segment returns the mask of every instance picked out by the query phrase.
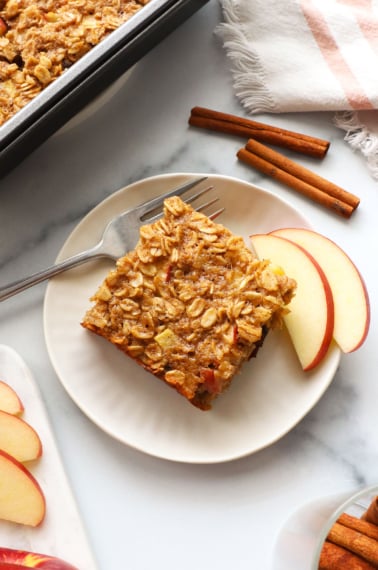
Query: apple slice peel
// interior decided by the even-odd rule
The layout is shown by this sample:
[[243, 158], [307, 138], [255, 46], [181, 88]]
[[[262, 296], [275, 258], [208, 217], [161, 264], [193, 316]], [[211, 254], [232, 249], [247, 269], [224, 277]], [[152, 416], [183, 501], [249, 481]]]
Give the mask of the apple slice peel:
[[279, 236], [288, 239], [306, 249], [317, 261], [323, 270], [330, 285], [333, 297], [335, 310], [334, 338], [343, 353], [349, 353], [359, 349], [366, 339], [370, 325], [370, 306], [369, 297], [365, 283], [355, 264], [340, 246], [327, 237], [310, 229], [296, 228], [284, 228], [271, 231], [271, 235]]
[[24, 410], [23, 404], [18, 395], [15, 391], [9, 384], [2, 380], [0, 380], [0, 410], [5, 411], [14, 415], [21, 415]]
[[45, 498], [42, 490], [38, 482], [29, 470], [20, 462], [4, 451], [0, 449], [0, 480], [2, 483], [0, 487], [0, 518], [8, 521], [35, 527], [39, 526], [44, 519], [46, 508]]
[[269, 234], [257, 234], [250, 237], [254, 249], [260, 259], [268, 259], [275, 265], [282, 268], [288, 276], [296, 280], [297, 288], [295, 295], [289, 305], [289, 314], [284, 316], [284, 321], [303, 370], [308, 371], [317, 366], [327, 353], [333, 339], [334, 319], [334, 310], [333, 299], [330, 287], [324, 273], [315, 259], [303, 248], [285, 238]]
[[21, 418], [4, 411], [0, 410], [0, 448], [21, 462], [31, 461], [39, 458], [42, 454], [42, 444], [39, 436], [36, 431], [31, 425]]

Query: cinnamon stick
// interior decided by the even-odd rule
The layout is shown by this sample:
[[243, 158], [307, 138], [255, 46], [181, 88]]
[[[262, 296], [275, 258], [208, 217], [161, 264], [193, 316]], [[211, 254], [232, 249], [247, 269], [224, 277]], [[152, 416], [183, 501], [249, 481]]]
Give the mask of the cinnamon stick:
[[338, 214], [348, 219], [359, 204], [359, 199], [337, 187], [323, 178], [319, 188], [318, 184], [320, 177], [304, 168], [268, 147], [250, 139], [245, 148], [240, 149], [237, 153], [238, 158], [256, 169], [288, 186]]
[[378, 496], [376, 496], [372, 501], [367, 510], [362, 516], [361, 518], [366, 521], [367, 521], [376, 525], [378, 525]]
[[279, 153], [250, 138], [246, 145], [247, 150], [251, 151], [259, 156], [268, 160], [280, 168], [290, 173], [296, 177], [321, 190], [333, 197], [347, 204], [351, 205], [354, 209], [358, 207], [360, 200], [358, 197], [344, 190], [330, 181], [325, 179], [308, 169]]
[[329, 141], [266, 124], [230, 114], [217, 111], [202, 107], [197, 106], [192, 108], [189, 120], [189, 125], [247, 138], [253, 138], [256, 140], [299, 152], [306, 155], [318, 158], [324, 158], [330, 145]]
[[352, 552], [378, 568], [378, 541], [363, 534], [357, 531], [335, 522], [331, 528], [327, 537], [327, 540]]
[[378, 526], [372, 523], [365, 520], [360, 519], [347, 513], [342, 513], [336, 521], [347, 527], [358, 531], [365, 535], [378, 541]]
[[319, 560], [318, 570], [374, 570], [376, 567], [358, 556], [339, 546], [328, 541], [325, 541], [323, 545]]

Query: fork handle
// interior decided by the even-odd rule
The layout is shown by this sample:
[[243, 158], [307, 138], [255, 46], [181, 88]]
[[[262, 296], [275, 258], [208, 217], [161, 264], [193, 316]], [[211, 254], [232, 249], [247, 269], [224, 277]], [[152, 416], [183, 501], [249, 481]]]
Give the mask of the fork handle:
[[82, 264], [93, 259], [107, 256], [97, 247], [95, 247], [86, 251], [73, 256], [59, 263], [55, 264], [28, 277], [20, 279], [0, 288], [0, 302], [5, 300], [21, 292], [34, 285], [42, 282], [58, 274]]

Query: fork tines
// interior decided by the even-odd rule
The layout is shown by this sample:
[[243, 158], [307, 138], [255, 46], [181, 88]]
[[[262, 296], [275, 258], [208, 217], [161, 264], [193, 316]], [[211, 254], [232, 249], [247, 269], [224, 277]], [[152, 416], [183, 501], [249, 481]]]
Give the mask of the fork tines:
[[[142, 213], [140, 216], [140, 221], [151, 223], [159, 219], [162, 215], [162, 209], [165, 198], [166, 199], [173, 196], [181, 196], [183, 201], [189, 204], [193, 204], [198, 199], [214, 188], [212, 185], [206, 187], [187, 197], [182, 196], [187, 192], [200, 183], [206, 180], [208, 177], [202, 177], [191, 181], [139, 206], [138, 210], [143, 209]], [[217, 197], [197, 206], [193, 205], [193, 208], [197, 211], [205, 213], [204, 210], [212, 205], [220, 199]], [[224, 211], [224, 207], [214, 212], [208, 214], [209, 218], [214, 219]]]
[[138, 211], [139, 215], [141, 221], [153, 221], [153, 218], [156, 218], [156, 214], [162, 207], [165, 199], [175, 196], [182, 196], [186, 192], [195, 186], [207, 179], [207, 176], [192, 180], [161, 195], [138, 206], [136, 209]]
[[[219, 197], [216, 197], [212, 199], [196, 208], [195, 207], [196, 211], [206, 214], [212, 221], [222, 213], [224, 212], [225, 208], [223, 207], [210, 213], [210, 212], [206, 213], [205, 210], [209, 208], [211, 206], [219, 201]], [[206, 191], [214, 188], [211, 186], [206, 189]]]

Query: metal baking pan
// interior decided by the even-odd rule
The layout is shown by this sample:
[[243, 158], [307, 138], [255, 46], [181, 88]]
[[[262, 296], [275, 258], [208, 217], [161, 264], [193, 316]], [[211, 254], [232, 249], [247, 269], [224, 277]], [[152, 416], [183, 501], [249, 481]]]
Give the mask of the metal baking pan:
[[63, 75], [56, 79], [15, 115], [0, 127], [0, 178], [21, 162], [24, 158], [83, 108], [113, 82], [124, 73], [160, 41], [209, 0], [149, 0], [151, 1], [117, 29], [112, 32], [64, 73]]

